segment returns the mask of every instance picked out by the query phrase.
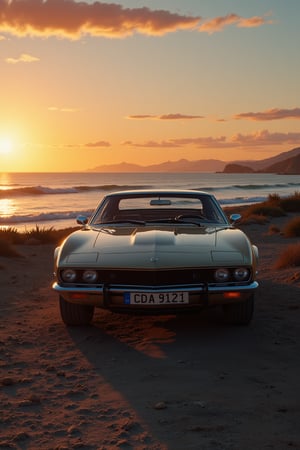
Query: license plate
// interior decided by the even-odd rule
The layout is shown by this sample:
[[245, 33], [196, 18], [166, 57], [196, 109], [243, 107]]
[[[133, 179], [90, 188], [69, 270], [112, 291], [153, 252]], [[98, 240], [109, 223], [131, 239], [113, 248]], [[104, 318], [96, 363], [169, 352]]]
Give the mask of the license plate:
[[128, 305], [167, 305], [188, 304], [189, 302], [189, 292], [156, 292], [153, 293], [138, 292], [134, 293], [124, 293], [124, 303]]

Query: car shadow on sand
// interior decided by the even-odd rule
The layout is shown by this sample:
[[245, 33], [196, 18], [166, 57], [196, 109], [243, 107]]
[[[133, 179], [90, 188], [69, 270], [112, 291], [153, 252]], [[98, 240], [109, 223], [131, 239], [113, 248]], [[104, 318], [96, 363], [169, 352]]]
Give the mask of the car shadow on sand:
[[[241, 448], [241, 440], [235, 442], [238, 436], [243, 442], [243, 449], [262, 444], [264, 437], [259, 438], [253, 429], [260, 426], [260, 417], [257, 413], [257, 407], [263, 416], [268, 414], [273, 401], [275, 410], [279, 399], [287, 399], [292, 402], [297, 370], [286, 374], [286, 368], [299, 349], [296, 339], [297, 321], [295, 314], [300, 288], [289, 286], [287, 291], [286, 286], [265, 280], [257, 297], [256, 313], [250, 325], [246, 327], [226, 325], [221, 310], [213, 309], [194, 314], [159, 316], [117, 314], [105, 311], [97, 311], [92, 327], [68, 328], [69, 335], [91, 368], [99, 383], [90, 389], [96, 389], [99, 398], [114, 406], [122, 404], [121, 410], [110, 419], [114, 422], [123, 413], [135, 418], [134, 423], [139, 425], [140, 438], [146, 434], [149, 448], [217, 448], [228, 449]], [[269, 434], [266, 440], [276, 448], [276, 435], [297, 418], [291, 416], [285, 421], [280, 416], [281, 423], [270, 420], [264, 431]], [[128, 445], [133, 445], [133, 428], [125, 433]], [[154, 442], [161, 443], [155, 447]]]

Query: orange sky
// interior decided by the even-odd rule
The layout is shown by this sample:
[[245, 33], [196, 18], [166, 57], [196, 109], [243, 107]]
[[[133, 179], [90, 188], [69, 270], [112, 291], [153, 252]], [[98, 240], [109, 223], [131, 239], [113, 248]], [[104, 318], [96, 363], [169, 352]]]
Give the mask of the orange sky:
[[215, 0], [188, 0], [184, 2], [178, 0], [103, 2], [64, 0], [0, 0], [0, 171], [76, 171], [124, 161], [145, 165], [184, 158], [191, 160], [216, 158], [222, 160], [263, 159], [298, 146], [300, 141], [299, 59], [298, 55], [300, 2], [293, 1], [287, 9], [280, 0], [242, 2]]

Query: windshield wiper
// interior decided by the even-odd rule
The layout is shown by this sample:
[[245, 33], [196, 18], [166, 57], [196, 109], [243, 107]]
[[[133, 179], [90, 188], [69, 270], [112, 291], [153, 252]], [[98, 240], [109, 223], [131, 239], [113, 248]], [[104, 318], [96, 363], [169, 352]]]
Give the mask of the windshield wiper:
[[181, 224], [192, 224], [200, 227], [203, 226], [201, 223], [194, 221], [196, 220], [191, 220], [176, 218], [161, 218], [163, 219], [159, 219], [147, 220], [147, 223], [162, 223]]
[[127, 224], [139, 225], [144, 226], [145, 225], [145, 221], [139, 220], [124, 219], [120, 220], [114, 220], [107, 222], [103, 222], [98, 225], [108, 225], [123, 224]]

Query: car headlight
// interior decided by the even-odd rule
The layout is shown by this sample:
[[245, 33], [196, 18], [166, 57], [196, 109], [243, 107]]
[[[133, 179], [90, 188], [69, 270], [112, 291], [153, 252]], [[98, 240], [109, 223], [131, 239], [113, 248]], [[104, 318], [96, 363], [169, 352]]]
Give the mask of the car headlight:
[[249, 269], [241, 267], [242, 268], [236, 268], [233, 273], [235, 281], [244, 281], [248, 279], [249, 277]]
[[214, 274], [215, 280], [218, 282], [227, 282], [229, 280], [230, 274], [228, 269], [224, 268], [219, 268], [221, 269], [217, 269]]
[[71, 283], [75, 281], [76, 277], [76, 272], [74, 270], [70, 269], [64, 269], [66, 270], [62, 270], [60, 275], [61, 275], [62, 280], [65, 282], [67, 282]]
[[85, 270], [83, 273], [82, 278], [84, 282], [89, 283], [94, 283], [97, 279], [97, 272], [93, 270]]

